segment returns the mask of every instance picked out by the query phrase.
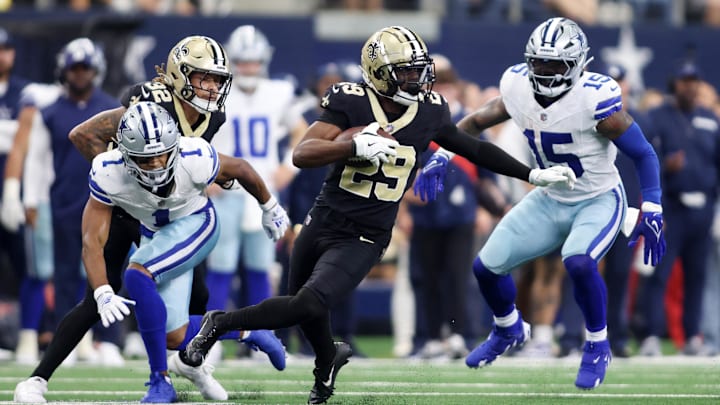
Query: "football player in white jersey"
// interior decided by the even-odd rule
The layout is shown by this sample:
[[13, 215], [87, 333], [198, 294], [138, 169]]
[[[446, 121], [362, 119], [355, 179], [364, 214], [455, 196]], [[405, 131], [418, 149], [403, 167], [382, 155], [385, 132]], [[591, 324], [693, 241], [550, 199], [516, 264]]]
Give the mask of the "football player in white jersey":
[[[273, 194], [287, 186], [296, 170], [291, 163], [285, 164], [279, 160], [278, 142], [290, 133], [292, 145], [298, 142], [308, 126], [296, 109], [291, 108], [295, 98], [293, 84], [283, 80], [272, 80], [267, 77], [273, 50], [264, 34], [250, 24], [235, 28], [225, 45], [234, 79], [225, 106], [227, 121], [212, 140], [212, 144], [219, 153], [242, 158], [249, 162], [258, 173]], [[244, 269], [242, 281], [243, 293], [242, 306], [257, 304], [272, 294], [267, 272], [275, 259], [275, 244], [265, 236], [260, 221], [261, 213], [249, 194], [234, 190], [214, 194], [212, 198], [217, 210], [219, 220], [223, 225], [217, 246], [208, 257], [207, 285], [212, 293], [208, 302], [208, 310], [224, 309], [229, 296], [232, 278], [238, 267], [238, 258]]]
[[[149, 389], [142, 402], [175, 402], [177, 397], [166, 371], [182, 369], [181, 375], [193, 374], [192, 379], [206, 399], [227, 400], [227, 393], [211, 375], [212, 368], [207, 366], [191, 367], [182, 361], [183, 354], [166, 359], [166, 348], [182, 350], [199, 329], [199, 316], [188, 317], [188, 307], [194, 266], [203, 260], [216, 243], [220, 227], [213, 205], [206, 195], [206, 187], [214, 182], [228, 186], [241, 187], [250, 193], [260, 205], [262, 225], [273, 240], [280, 239], [290, 222], [284, 210], [270, 193], [262, 180], [246, 161], [219, 155], [211, 145], [201, 138], [182, 137], [175, 121], [165, 109], [156, 103], [139, 102], [128, 108], [120, 122], [117, 133], [117, 149], [99, 154], [94, 158], [89, 180], [90, 194], [82, 219], [83, 245], [83, 260], [97, 303], [103, 325], [107, 326], [129, 314], [128, 305], [135, 305], [138, 328], [144, 340], [151, 369]], [[116, 295], [108, 283], [103, 252], [108, 237], [112, 211], [116, 204], [141, 222], [142, 243], [131, 257], [124, 278], [124, 285], [133, 301]], [[224, 338], [253, 342], [264, 351], [285, 352], [281, 344], [270, 331], [255, 331], [245, 336], [229, 334]]]
[[[573, 283], [575, 298], [584, 315], [586, 327], [586, 343], [575, 385], [582, 389], [593, 389], [602, 383], [611, 358], [606, 322], [607, 289], [597, 269], [598, 262], [611, 246], [623, 224], [627, 207], [623, 187], [614, 163], [617, 147], [633, 159], [641, 185], [643, 199], [641, 220], [633, 230], [630, 243], [634, 244], [643, 235], [645, 243], [645, 260], [655, 265], [665, 252], [658, 158], [633, 118], [623, 111], [620, 87], [611, 77], [584, 70], [589, 61], [587, 37], [576, 23], [566, 18], [551, 18], [538, 26], [530, 36], [525, 52], [526, 63], [512, 66], [505, 71], [500, 82], [500, 95], [463, 119], [458, 126], [471, 134], [476, 134], [493, 125], [511, 119], [522, 129], [539, 167], [567, 166], [573, 170], [577, 178], [574, 188], [552, 187], [534, 189], [502, 219], [473, 263], [473, 270], [482, 293], [494, 313], [494, 328], [488, 339], [468, 355], [465, 363], [472, 368], [488, 365], [511, 347], [523, 344], [529, 338], [530, 328], [522, 319], [514, 304], [516, 289], [509, 272], [520, 264], [560, 248], [564, 264]], [[416, 193], [431, 200], [441, 188], [448, 154], [440, 150], [430, 160], [416, 182]]]

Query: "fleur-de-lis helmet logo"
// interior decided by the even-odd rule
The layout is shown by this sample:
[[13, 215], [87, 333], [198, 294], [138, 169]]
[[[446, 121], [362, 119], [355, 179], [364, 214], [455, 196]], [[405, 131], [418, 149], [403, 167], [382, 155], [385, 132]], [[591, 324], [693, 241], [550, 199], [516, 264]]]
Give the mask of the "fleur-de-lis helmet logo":
[[368, 54], [368, 58], [372, 61], [375, 61], [378, 57], [378, 52], [380, 45], [377, 40], [376, 41], [369, 44], [367, 50]]

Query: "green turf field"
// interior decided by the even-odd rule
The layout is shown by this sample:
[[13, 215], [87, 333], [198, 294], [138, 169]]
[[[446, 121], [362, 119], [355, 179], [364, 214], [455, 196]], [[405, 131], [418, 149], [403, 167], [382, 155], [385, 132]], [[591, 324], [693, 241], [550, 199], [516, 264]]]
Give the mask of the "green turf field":
[[[668, 356], [657, 359], [639, 358], [617, 359], [612, 364], [604, 384], [598, 389], [588, 392], [577, 390], [573, 384], [579, 359], [560, 359], [542, 360], [511, 358], [501, 358], [491, 367], [475, 370], [467, 368], [462, 361], [429, 362], [403, 359], [352, 359], [339, 375], [336, 394], [329, 403], [342, 404], [562, 404], [568, 403], [587, 404], [720, 404], [720, 357], [699, 359], [679, 356]], [[311, 386], [312, 364], [309, 360], [290, 359], [287, 369], [281, 372], [275, 371], [267, 362], [256, 360], [231, 360], [216, 368], [215, 375], [231, 395], [227, 403], [248, 404], [304, 404]], [[50, 382], [47, 400], [77, 403], [124, 402], [138, 402], [144, 393], [149, 368], [144, 360], [129, 361], [126, 369], [111, 369], [80, 365], [73, 368], [61, 368]], [[28, 367], [18, 367], [11, 363], [0, 363], [0, 403], [10, 403], [15, 384], [32, 370]], [[180, 401], [199, 403], [203, 399], [189, 382], [178, 377], [173, 379]]]

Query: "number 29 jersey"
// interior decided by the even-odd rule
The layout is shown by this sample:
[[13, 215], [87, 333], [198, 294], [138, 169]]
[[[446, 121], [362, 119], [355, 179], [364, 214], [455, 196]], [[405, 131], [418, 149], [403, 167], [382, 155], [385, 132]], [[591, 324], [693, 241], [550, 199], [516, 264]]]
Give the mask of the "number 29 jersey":
[[366, 161], [343, 160], [332, 164], [320, 194], [315, 201], [317, 206], [328, 206], [353, 221], [364, 226], [384, 231], [391, 230], [395, 221], [400, 200], [407, 189], [412, 185], [419, 162], [418, 157], [442, 131], [448, 131], [453, 125], [447, 103], [438, 93], [429, 93], [422, 101], [412, 104], [401, 114], [391, 117], [383, 110], [375, 93], [364, 85], [355, 83], [339, 83], [330, 87], [321, 101], [321, 105], [325, 110], [318, 120], [332, 124], [345, 129], [377, 122], [399, 142], [400, 146], [396, 147], [397, 156], [375, 167]]
[[208, 142], [212, 140], [214, 136], [225, 121], [226, 117], [224, 108], [219, 111], [211, 113], [207, 112], [200, 114], [200, 117], [195, 124], [190, 124], [184, 113], [182, 106], [183, 101], [173, 94], [172, 89], [165, 84], [160, 82], [150, 81], [136, 84], [129, 88], [127, 92], [121, 98], [121, 102], [126, 108], [133, 104], [142, 101], [154, 102], [166, 109], [177, 122], [183, 136], [190, 137], [201, 137]]
[[586, 71], [572, 88], [562, 97], [546, 108], [542, 106], [535, 100], [530, 81], [527, 76], [528, 69], [526, 64], [518, 64], [507, 69], [501, 78], [500, 90], [507, 112], [523, 132], [534, 155], [537, 164], [541, 169], [561, 164], [570, 167], [578, 178], [573, 190], [559, 187], [545, 187], [546, 194], [559, 201], [571, 203], [594, 197], [611, 189], [621, 182], [618, 172], [614, 164], [617, 150], [612, 141], [597, 132], [596, 127], [599, 122], [622, 109], [621, 91], [618, 84], [611, 78], [601, 74]]

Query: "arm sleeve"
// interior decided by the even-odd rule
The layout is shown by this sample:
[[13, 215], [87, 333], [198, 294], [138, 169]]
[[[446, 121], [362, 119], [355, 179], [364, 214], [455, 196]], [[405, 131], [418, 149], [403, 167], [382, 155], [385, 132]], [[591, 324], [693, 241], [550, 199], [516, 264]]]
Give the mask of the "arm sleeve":
[[48, 201], [50, 187], [54, 179], [54, 175], [50, 142], [50, 135], [48, 130], [44, 123], [40, 112], [36, 111], [33, 117], [33, 121], [29, 136], [28, 149], [23, 171], [23, 202], [27, 207], [36, 208], [40, 202]]
[[499, 174], [528, 181], [530, 172], [530, 168], [517, 160], [495, 145], [489, 142], [480, 140], [472, 136], [452, 125], [445, 127], [436, 141], [439, 145], [448, 150], [464, 157], [481, 167], [485, 168]]
[[659, 163], [657, 156], [652, 146], [645, 137], [638, 124], [634, 122], [622, 135], [613, 141], [618, 148], [633, 160], [639, 179], [643, 201], [657, 204], [661, 204], [661, 193]]

